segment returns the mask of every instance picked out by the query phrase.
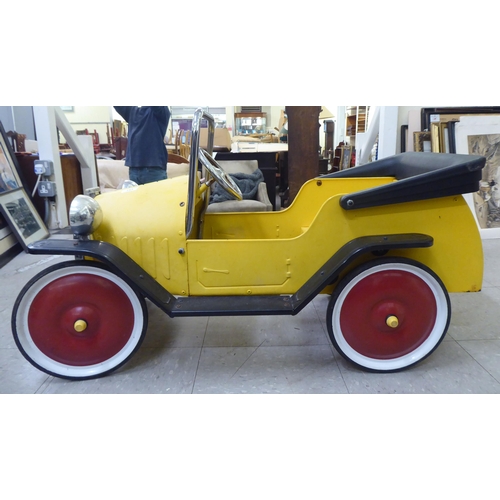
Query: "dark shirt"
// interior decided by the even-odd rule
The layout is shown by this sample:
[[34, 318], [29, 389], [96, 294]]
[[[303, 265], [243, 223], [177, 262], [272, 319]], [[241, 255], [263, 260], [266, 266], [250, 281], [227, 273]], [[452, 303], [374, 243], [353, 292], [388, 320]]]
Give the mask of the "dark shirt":
[[168, 159], [167, 149], [164, 143], [164, 139], [170, 118], [170, 109], [166, 106], [114, 106], [114, 108], [124, 119], [128, 124], [128, 141], [125, 165], [131, 167], [166, 167]]

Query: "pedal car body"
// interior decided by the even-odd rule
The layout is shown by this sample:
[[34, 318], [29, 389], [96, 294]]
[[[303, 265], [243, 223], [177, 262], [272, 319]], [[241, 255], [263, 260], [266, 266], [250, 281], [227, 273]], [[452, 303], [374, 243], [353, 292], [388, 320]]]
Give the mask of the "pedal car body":
[[483, 273], [482, 244], [475, 219], [462, 194], [477, 191], [485, 158], [478, 156], [425, 153], [406, 153], [306, 181], [289, 208], [273, 212], [206, 213], [210, 185], [215, 179], [237, 198], [239, 190], [210, 155], [213, 143], [209, 140], [208, 153], [198, 148], [200, 121], [206, 119], [209, 125], [209, 138], [213, 138], [213, 118], [199, 109], [194, 119], [189, 175], [100, 195], [93, 199], [81, 196], [76, 198], [70, 214], [75, 240], [44, 240], [28, 246], [29, 253], [75, 255], [75, 260], [46, 269], [24, 287], [16, 302], [12, 317], [13, 334], [22, 353], [32, 364], [51, 375], [78, 380], [102, 376], [124, 364], [140, 346], [147, 329], [146, 297], [170, 316], [298, 314], [319, 292], [331, 294], [326, 323], [333, 345], [346, 358], [365, 370], [387, 372], [405, 369], [431, 354], [445, 336], [451, 313], [449, 292], [480, 292]]

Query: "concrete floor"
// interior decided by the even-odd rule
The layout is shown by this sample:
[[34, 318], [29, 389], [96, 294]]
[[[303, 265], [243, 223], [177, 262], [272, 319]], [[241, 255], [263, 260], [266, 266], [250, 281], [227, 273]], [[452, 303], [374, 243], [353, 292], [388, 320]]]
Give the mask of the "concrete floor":
[[44, 268], [69, 258], [20, 254], [0, 269], [0, 325], [0, 394], [52, 394], [190, 394], [252, 393], [261, 394], [393, 394], [500, 394], [500, 257], [500, 240], [484, 240], [485, 262], [485, 275], [482, 292], [474, 294], [452, 294], [452, 319], [446, 338], [432, 355], [419, 364], [403, 372], [392, 374], [374, 374], [361, 371], [344, 360], [333, 348], [328, 337], [325, 320], [328, 296], [319, 296], [296, 317], [276, 316], [248, 317], [180, 318], [172, 319], [149, 302], [149, 328], [141, 348], [128, 363], [115, 372], [101, 379], [75, 382], [52, 377], [34, 368], [19, 352], [12, 337], [10, 323], [11, 311], [17, 295], [26, 282]]

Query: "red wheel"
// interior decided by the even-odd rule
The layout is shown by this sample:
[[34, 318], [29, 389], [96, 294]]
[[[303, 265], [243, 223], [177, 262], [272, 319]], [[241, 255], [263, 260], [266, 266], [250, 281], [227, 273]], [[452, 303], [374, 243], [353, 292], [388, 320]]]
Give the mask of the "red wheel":
[[429, 269], [417, 262], [397, 258], [372, 261], [358, 268], [344, 278], [334, 291], [327, 311], [327, 324], [330, 337], [337, 350], [348, 360], [365, 369], [373, 371], [389, 372], [404, 369], [424, 359], [436, 348], [445, 336], [451, 316], [451, 308], [448, 294], [440, 279]]
[[64, 378], [77, 379], [95, 378], [111, 372], [126, 362], [139, 347], [147, 329], [147, 311], [144, 298], [120, 278], [101, 265], [93, 262], [73, 261], [53, 266], [39, 274], [24, 287], [15, 303], [12, 318], [12, 327], [15, 340], [21, 352], [33, 365], [49, 374]]

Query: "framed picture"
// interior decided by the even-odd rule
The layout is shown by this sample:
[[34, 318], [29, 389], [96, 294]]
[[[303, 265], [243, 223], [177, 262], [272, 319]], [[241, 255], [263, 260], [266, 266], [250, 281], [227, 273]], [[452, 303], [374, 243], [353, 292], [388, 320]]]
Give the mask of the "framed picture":
[[414, 152], [431, 152], [432, 148], [432, 141], [431, 132], [425, 131], [421, 131], [417, 132], [414, 132]]
[[2, 216], [0, 213], [0, 239], [1, 239], [9, 234], [11, 234], [11, 231], [9, 226], [7, 222]]
[[430, 133], [431, 131], [431, 151], [437, 153], [441, 152], [440, 130], [439, 123], [432, 123]]
[[408, 134], [409, 126], [407, 125], [402, 125], [401, 128], [400, 141], [400, 145], [401, 153], [402, 153], [406, 152], [407, 148]]
[[432, 122], [441, 121], [459, 120], [461, 116], [470, 115], [486, 115], [495, 114], [500, 115], [500, 107], [496, 106], [497, 107], [458, 107], [426, 108], [421, 108], [421, 130], [430, 130]]
[[454, 124], [454, 129], [456, 148], [456, 153], [479, 155], [486, 157], [486, 164], [482, 172], [482, 178], [479, 189], [476, 193], [464, 195], [474, 215], [483, 239], [500, 238], [500, 115], [496, 116], [471, 116], [463, 117]]
[[439, 132], [440, 148], [440, 152], [445, 153], [450, 153], [449, 127], [449, 122], [441, 122], [439, 125]]
[[351, 167], [351, 163], [352, 151], [352, 147], [347, 145], [343, 145], [345, 146], [341, 146], [341, 154], [339, 166], [339, 170], [343, 170]]
[[433, 122], [430, 129], [431, 135], [431, 151], [437, 153], [450, 153], [450, 148], [449, 133], [448, 126], [449, 122]]
[[5, 219], [7, 220], [11, 229], [25, 250], [30, 243], [32, 243], [46, 238], [50, 235], [48, 230], [23, 188], [9, 190], [0, 194], [0, 210]]
[[449, 151], [447, 152], [455, 154], [456, 153], [456, 149], [455, 128], [455, 124], [458, 123], [458, 120], [450, 120], [447, 124], [448, 131]]
[[22, 182], [19, 174], [19, 170], [14, 155], [12, 151], [2, 124], [0, 123], [0, 194], [10, 190], [16, 189], [22, 187]]

